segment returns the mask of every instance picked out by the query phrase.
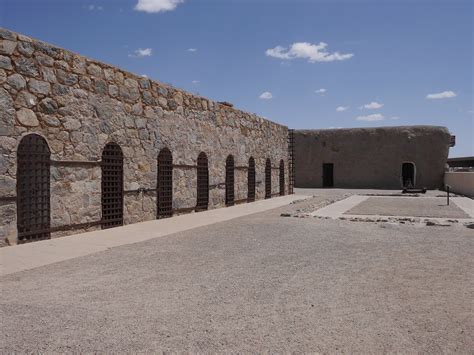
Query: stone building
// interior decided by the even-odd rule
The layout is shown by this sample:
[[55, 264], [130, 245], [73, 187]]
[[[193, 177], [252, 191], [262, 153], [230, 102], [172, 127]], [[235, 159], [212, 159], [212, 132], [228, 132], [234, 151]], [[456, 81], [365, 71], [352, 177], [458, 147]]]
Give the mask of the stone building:
[[286, 127], [238, 110], [225, 103], [218, 103], [84, 57], [58, 47], [0, 28], [0, 241], [13, 244], [166, 217], [177, 214], [216, 208], [288, 193], [288, 131]]
[[422, 188], [435, 189], [443, 186], [443, 177], [451, 141], [451, 136], [447, 128], [431, 126], [406, 126], [396, 127], [313, 130], [294, 130], [295, 170], [295, 187], [310, 188], [330, 187], [343, 188], [365, 188], [398, 189], [404, 186], [410, 186]]

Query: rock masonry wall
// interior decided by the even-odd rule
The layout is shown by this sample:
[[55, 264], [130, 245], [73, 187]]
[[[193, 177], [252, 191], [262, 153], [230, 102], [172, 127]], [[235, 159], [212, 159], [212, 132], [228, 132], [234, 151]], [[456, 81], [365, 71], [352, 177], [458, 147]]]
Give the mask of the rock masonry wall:
[[[195, 165], [200, 152], [206, 152], [209, 161], [210, 209], [225, 206], [225, 159], [231, 153], [235, 160], [235, 200], [247, 198], [247, 164], [252, 155], [256, 163], [256, 199], [262, 199], [265, 193], [264, 172], [266, 158], [270, 158], [273, 167], [277, 168], [282, 158], [285, 164], [285, 181], [288, 186], [288, 170], [287, 127], [157, 82], [84, 57], [54, 46], [5, 29], [0, 29], [0, 242], [16, 243], [16, 202], [17, 146], [24, 135], [35, 133], [45, 137], [51, 151], [51, 227], [74, 226], [101, 220], [101, 169], [99, 163], [104, 146], [109, 142], [115, 142], [121, 146], [124, 156], [124, 224], [156, 219], [157, 156], [161, 148], [168, 147], [173, 155], [173, 163], [179, 165]], [[173, 171], [173, 209], [184, 209], [196, 206], [196, 169], [175, 167]], [[53, 233], [53, 237], [101, 228], [97, 225], [89, 228], [74, 228]], [[272, 169], [272, 194], [279, 191], [279, 169]]]

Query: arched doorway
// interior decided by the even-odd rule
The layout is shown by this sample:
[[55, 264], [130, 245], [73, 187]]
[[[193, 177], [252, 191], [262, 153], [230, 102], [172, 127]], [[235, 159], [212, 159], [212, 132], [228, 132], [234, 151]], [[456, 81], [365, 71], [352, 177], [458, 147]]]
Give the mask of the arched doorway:
[[279, 176], [280, 192], [280, 196], [284, 196], [285, 194], [285, 170], [283, 158], [281, 161], [280, 159], [279, 172]]
[[102, 160], [101, 164], [102, 176], [101, 187], [102, 213], [101, 228], [105, 229], [123, 225], [123, 202], [124, 198], [123, 187], [123, 154], [119, 145], [115, 143], [111, 142], [104, 147], [102, 154]]
[[171, 217], [173, 213], [172, 205], [173, 197], [173, 162], [172, 155], [171, 151], [167, 148], [163, 148], [159, 153], [158, 157], [157, 176], [157, 219]]
[[37, 134], [30, 134], [23, 137], [18, 147], [17, 158], [17, 218], [18, 244], [45, 239], [50, 239], [50, 150], [45, 139]]
[[207, 155], [203, 152], [201, 152], [198, 157], [197, 162], [197, 198], [196, 211], [203, 211], [208, 209], [209, 199], [209, 183], [208, 160]]
[[414, 188], [416, 183], [416, 168], [414, 163], [412, 162], [404, 162], [402, 165], [402, 187], [407, 188]]
[[248, 168], [248, 199], [247, 197], [248, 202], [252, 202], [255, 201], [256, 179], [255, 165], [255, 161], [253, 157], [249, 157]]
[[272, 189], [271, 176], [271, 170], [272, 170], [271, 166], [271, 162], [269, 158], [267, 158], [265, 168], [265, 198], [267, 199], [271, 198]]
[[225, 205], [228, 206], [233, 206], [235, 202], [234, 197], [234, 159], [232, 155], [229, 155], [226, 160], [226, 167], [225, 172], [226, 170], [225, 181]]

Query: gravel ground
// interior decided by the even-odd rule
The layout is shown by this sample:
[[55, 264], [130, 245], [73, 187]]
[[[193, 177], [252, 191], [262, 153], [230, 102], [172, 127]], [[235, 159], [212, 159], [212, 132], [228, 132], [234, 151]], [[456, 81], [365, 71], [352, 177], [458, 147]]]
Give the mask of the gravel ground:
[[430, 197], [426, 198], [422, 197], [371, 197], [344, 213], [351, 215], [372, 215], [395, 216], [404, 216], [442, 218], [471, 218], [465, 212], [452, 202], [447, 206], [446, 199], [442, 198]]
[[381, 353], [386, 352], [472, 353], [474, 346], [473, 271], [474, 231], [459, 225], [448, 227], [418, 227], [387, 223], [355, 223], [347, 221], [280, 217], [281, 212], [301, 210], [325, 202], [327, 196], [302, 203], [140, 243], [114, 248], [104, 252], [6, 276], [0, 279], [1, 295], [0, 306], [0, 352], [102, 352], [179, 351], [201, 352], [234, 351]]

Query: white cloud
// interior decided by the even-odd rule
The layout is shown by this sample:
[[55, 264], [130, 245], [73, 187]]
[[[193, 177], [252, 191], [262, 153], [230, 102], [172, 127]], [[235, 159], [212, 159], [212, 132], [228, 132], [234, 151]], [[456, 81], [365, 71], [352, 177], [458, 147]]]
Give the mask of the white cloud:
[[102, 11], [103, 9], [103, 7], [101, 6], [92, 5], [88, 5], [87, 8], [88, 10], [92, 11], [96, 10], [98, 11]]
[[142, 74], [142, 78], [148, 78], [148, 75], [144, 74]]
[[190, 48], [186, 51], [193, 52], [197, 52], [197, 49], [195, 48]]
[[149, 13], [156, 13], [170, 11], [174, 10], [178, 5], [184, 2], [184, 0], [139, 0], [134, 9], [138, 11], [143, 11]]
[[425, 97], [428, 99], [443, 99], [456, 97], [457, 95], [455, 92], [451, 91], [445, 91], [439, 93], [429, 94]]
[[359, 116], [355, 119], [357, 120], [360, 121], [380, 121], [385, 119], [385, 117], [381, 114], [370, 114], [372, 115], [363, 116]]
[[336, 109], [337, 112], [343, 112], [349, 109], [348, 105], [347, 107], [343, 106], [338, 106]]
[[144, 49], [140, 48], [136, 50], [135, 50], [133, 54], [129, 54], [129, 57], [138, 58], [150, 56], [152, 55], [152, 49], [150, 48], [146, 48]]
[[193, 84], [195, 85], [200, 83], [200, 81], [198, 80], [193, 80], [192, 83]]
[[342, 54], [338, 52], [330, 53], [326, 51], [327, 44], [323, 42], [317, 44], [313, 44], [306, 42], [297, 42], [290, 45], [289, 49], [281, 46], [276, 46], [275, 48], [267, 49], [265, 53], [268, 56], [281, 59], [290, 60], [297, 58], [307, 59], [309, 63], [338, 61], [350, 59], [353, 55], [352, 53]]
[[397, 120], [401, 118], [397, 116], [396, 116], [390, 117], [391, 120]]
[[323, 95], [328, 91], [324, 88], [322, 88], [317, 90], [314, 92], [321, 95]]
[[265, 100], [269, 100], [273, 98], [273, 97], [272, 93], [271, 93], [267, 91], [265, 92], [264, 92], [258, 97], [261, 99]]
[[364, 105], [358, 108], [363, 109], [379, 109], [383, 107], [385, 105], [377, 102], [372, 102]]

